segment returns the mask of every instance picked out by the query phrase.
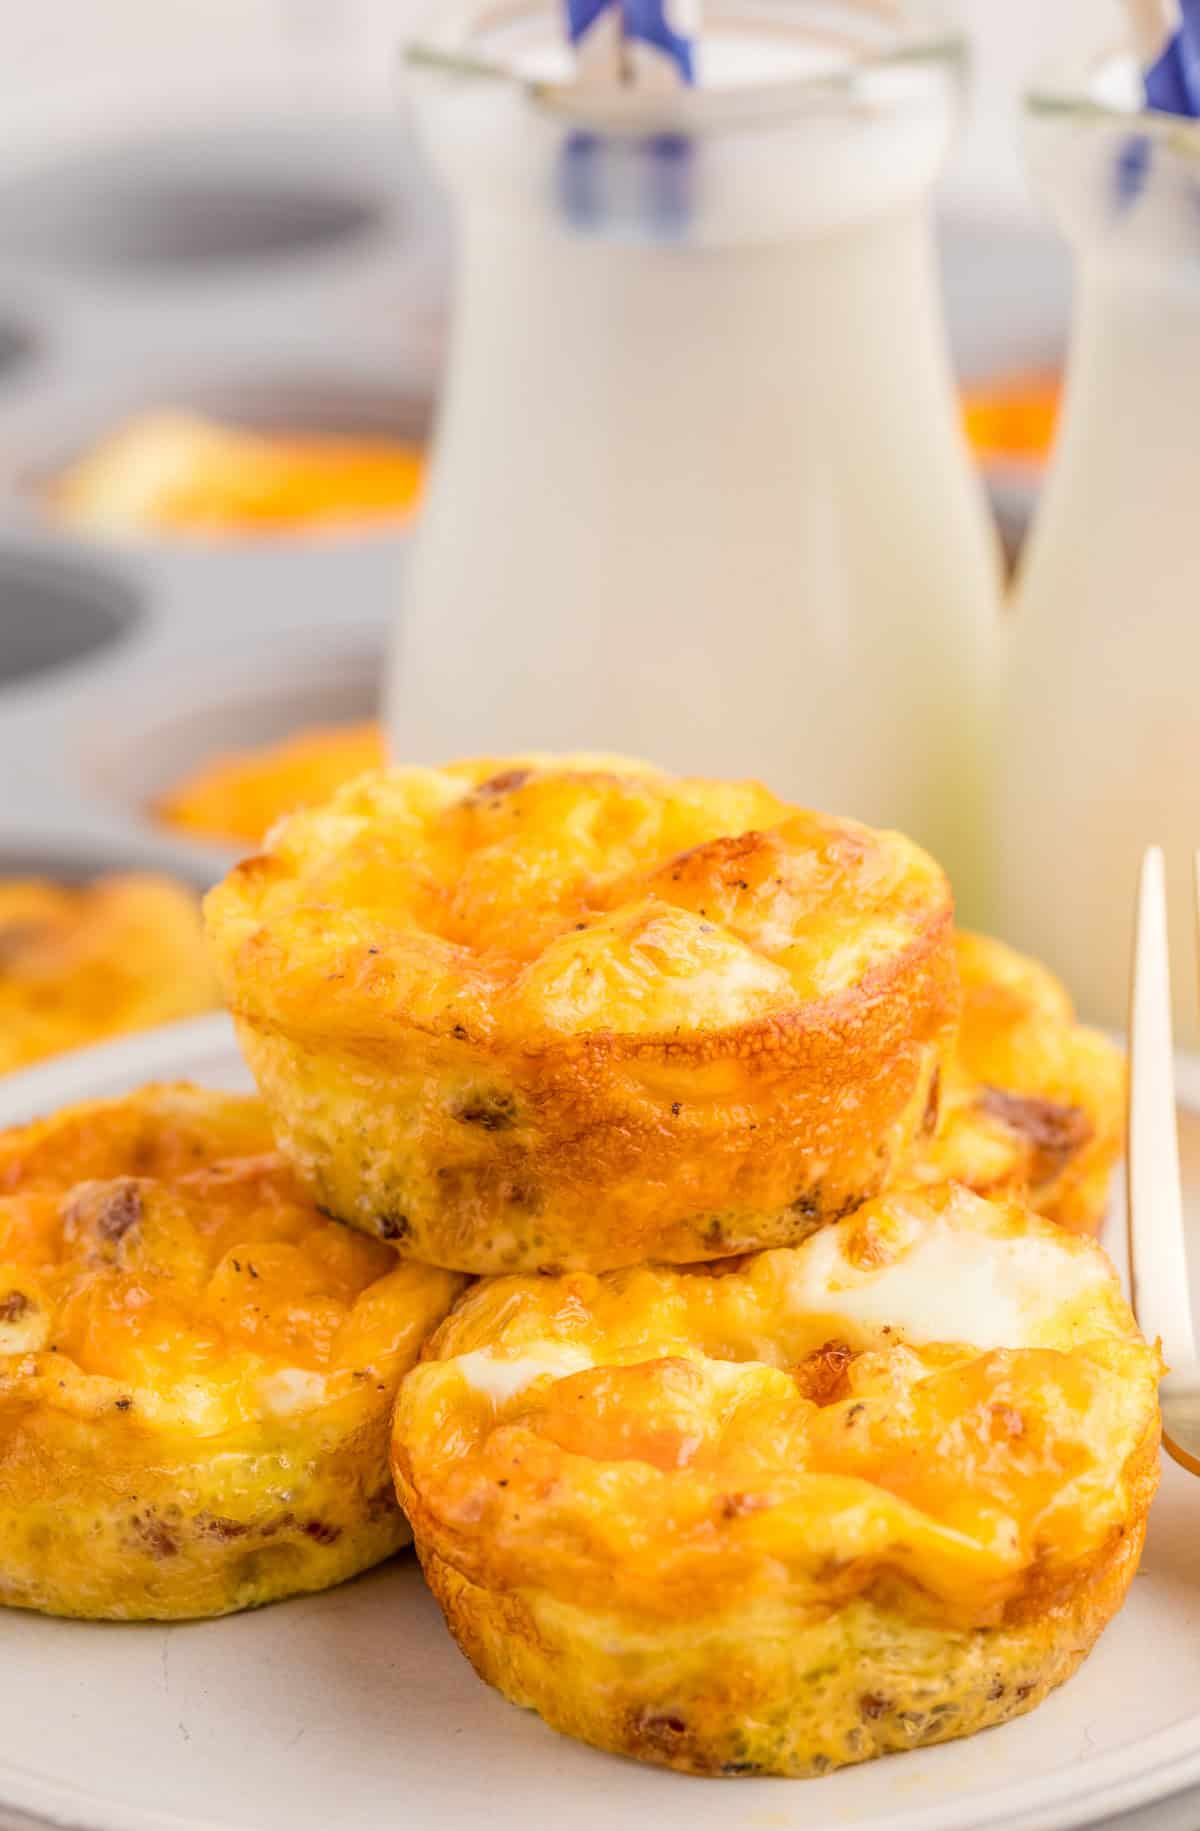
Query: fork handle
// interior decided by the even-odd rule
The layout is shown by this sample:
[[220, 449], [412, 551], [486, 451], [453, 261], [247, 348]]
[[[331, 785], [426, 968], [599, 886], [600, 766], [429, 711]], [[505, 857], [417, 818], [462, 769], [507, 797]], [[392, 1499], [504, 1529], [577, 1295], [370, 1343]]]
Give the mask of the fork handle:
[[1128, 1116], [1128, 1223], [1133, 1306], [1146, 1334], [1158, 1334], [1167, 1364], [1181, 1370], [1194, 1368], [1196, 1356], [1185, 1248], [1176, 1113], [1164, 856], [1161, 847], [1150, 847], [1145, 855], [1140, 879], [1130, 1025], [1131, 1065]]

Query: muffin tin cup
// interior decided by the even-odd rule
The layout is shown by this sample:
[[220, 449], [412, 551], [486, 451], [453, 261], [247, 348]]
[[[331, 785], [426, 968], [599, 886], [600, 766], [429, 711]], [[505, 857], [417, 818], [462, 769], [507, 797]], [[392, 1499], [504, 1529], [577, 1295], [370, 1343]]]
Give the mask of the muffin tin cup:
[[76, 671], [70, 683], [56, 681], [0, 698], [0, 778], [19, 790], [5, 795], [0, 835], [0, 872], [8, 859], [19, 874], [72, 875], [72, 860], [92, 869], [162, 869], [203, 887], [218, 879], [250, 847], [190, 835], [157, 821], [152, 810], [156, 798], [196, 767], [223, 753], [269, 744], [307, 726], [361, 721], [374, 713], [382, 664], [383, 632], [371, 626], [315, 626], [249, 633], [204, 645], [158, 639]]
[[361, 121], [334, 117], [257, 120], [112, 147], [0, 181], [0, 871], [72, 878], [111, 869], [164, 869], [201, 886], [218, 878], [244, 847], [205, 842], [157, 823], [150, 801], [213, 754], [275, 741], [306, 725], [368, 719], [378, 704], [386, 635], [400, 601], [409, 525], [381, 520], [214, 538], [187, 535], [114, 541], [57, 527], [44, 495], [49, 478], [134, 414], [181, 408], [254, 429], [427, 440], [440, 367], [449, 265], [444, 217], [400, 114]]

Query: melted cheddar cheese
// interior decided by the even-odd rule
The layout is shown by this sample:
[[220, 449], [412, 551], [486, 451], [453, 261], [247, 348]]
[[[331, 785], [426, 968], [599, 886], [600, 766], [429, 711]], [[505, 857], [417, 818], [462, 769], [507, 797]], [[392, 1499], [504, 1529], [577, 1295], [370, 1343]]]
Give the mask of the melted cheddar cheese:
[[800, 1244], [722, 1265], [487, 1280], [463, 1301], [402, 1387], [393, 1448], [400, 1492], [451, 1627], [486, 1678], [560, 1727], [607, 1747], [698, 1771], [805, 1772], [1001, 1721], [1067, 1676], [1118, 1603], [1132, 1572], [1156, 1475], [1158, 1354], [1143, 1343], [1101, 1251], [1024, 1211], [953, 1189], [883, 1197]]
[[624, 759], [524, 757], [371, 774], [276, 829], [264, 854], [241, 865], [208, 899], [206, 914], [225, 993], [284, 1149], [325, 1208], [423, 1258], [477, 1272], [548, 1264], [602, 1267], [652, 1258], [697, 1259], [796, 1236], [880, 1188], [922, 1124], [958, 1011], [949, 886], [933, 861], [903, 837], [791, 807], [757, 784], [684, 779]]
[[55, 479], [45, 494], [54, 517], [71, 527], [120, 536], [162, 533], [209, 537], [236, 537], [406, 519], [416, 508], [423, 476], [423, 456], [417, 448], [390, 441], [320, 435], [292, 436], [224, 426], [193, 414], [160, 411], [136, 418], [110, 435]]
[[1120, 1050], [1103, 1035], [1078, 1023], [1065, 988], [1048, 970], [997, 941], [961, 932], [955, 942], [964, 1003], [956, 1050], [940, 1088], [941, 1121], [936, 1134], [919, 1144], [912, 1170], [914, 1181], [926, 1186], [957, 1179], [985, 1196], [1023, 1193], [1035, 1210], [1073, 1231], [1095, 1234], [1103, 1220], [1112, 1170], [1120, 1154], [1124, 1129], [1125, 1067]]
[[[277, 1154], [259, 1102], [179, 1085], [76, 1108], [0, 1138], [0, 1538], [5, 1544], [0, 1599], [59, 1612], [125, 1615], [210, 1613], [333, 1581], [402, 1543], [404, 1523], [389, 1501], [384, 1444], [396, 1384], [461, 1286], [451, 1274], [400, 1264], [387, 1249], [331, 1222], [312, 1207]], [[80, 1540], [90, 1536], [89, 1555], [76, 1565]]]
[[61, 1052], [208, 1010], [217, 1005], [217, 988], [205, 949], [197, 897], [182, 885], [154, 875], [105, 876], [80, 887], [27, 878], [0, 882], [0, 1072], [10, 1071]]
[[370, 722], [356, 725], [310, 729], [263, 748], [214, 757], [156, 799], [151, 810], [162, 824], [215, 842], [260, 844], [278, 820], [296, 810], [324, 801], [349, 780], [384, 763], [384, 744], [381, 729]]

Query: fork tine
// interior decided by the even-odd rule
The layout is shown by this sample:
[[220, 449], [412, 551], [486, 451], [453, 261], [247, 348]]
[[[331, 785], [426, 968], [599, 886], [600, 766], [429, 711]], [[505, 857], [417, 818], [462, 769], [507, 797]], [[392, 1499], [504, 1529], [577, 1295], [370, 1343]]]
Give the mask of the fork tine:
[[1148, 848], [1140, 877], [1130, 1021], [1131, 1062], [1128, 1119], [1127, 1215], [1133, 1303], [1142, 1331], [1151, 1340], [1158, 1336], [1167, 1365], [1182, 1369], [1194, 1367], [1196, 1356], [1186, 1260], [1176, 1118], [1164, 858], [1161, 847]]

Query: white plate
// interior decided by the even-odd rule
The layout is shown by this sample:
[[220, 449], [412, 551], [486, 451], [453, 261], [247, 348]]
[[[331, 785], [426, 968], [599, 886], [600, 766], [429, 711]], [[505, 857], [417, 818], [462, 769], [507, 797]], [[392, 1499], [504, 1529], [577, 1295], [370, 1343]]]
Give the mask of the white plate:
[[[560, 1738], [480, 1684], [450, 1642], [411, 1556], [328, 1594], [221, 1621], [172, 1627], [77, 1624], [0, 1610], [0, 1810], [94, 1831], [388, 1831], [399, 1825], [461, 1831], [484, 1822], [500, 1831], [554, 1824], [576, 1831], [649, 1826], [668, 1831], [1066, 1831], [1168, 1796], [1200, 1779], [1200, 1484], [1168, 1464], [1152, 1518], [1148, 1549], [1128, 1603], [1078, 1676], [1030, 1716], [970, 1740], [869, 1764], [814, 1782], [751, 1780], [705, 1783], [611, 1758]], [[185, 1077], [221, 1087], [246, 1084], [227, 1021], [217, 1016], [67, 1057], [0, 1084], [0, 1125], [17, 1122], [71, 1100], [116, 1093], [147, 1079]], [[1182, 1141], [1191, 1197], [1200, 1209], [1200, 1119], [1188, 1117]], [[1200, 1107], [1200, 1062], [1185, 1063], [1181, 1087], [1188, 1106]]]

